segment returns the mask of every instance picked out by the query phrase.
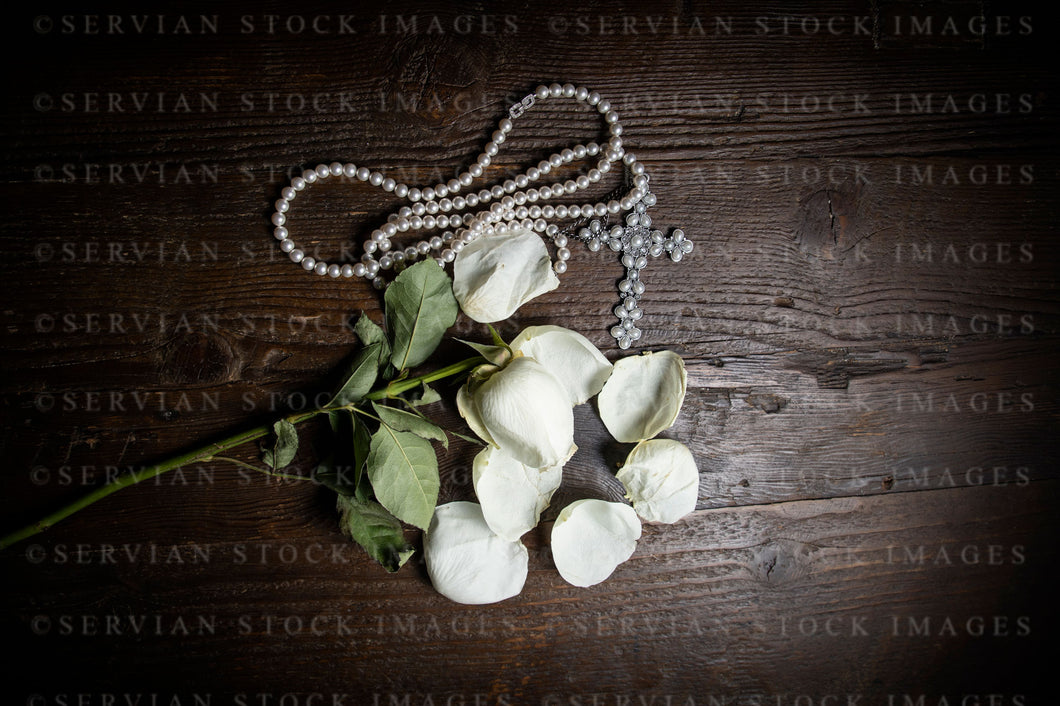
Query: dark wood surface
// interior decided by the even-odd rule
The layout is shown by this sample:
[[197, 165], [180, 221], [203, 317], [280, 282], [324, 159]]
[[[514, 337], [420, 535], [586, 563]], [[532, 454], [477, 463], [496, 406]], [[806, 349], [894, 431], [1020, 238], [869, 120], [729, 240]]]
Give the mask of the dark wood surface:
[[[296, 269], [274, 245], [267, 216], [290, 170], [349, 159], [417, 185], [450, 178], [476, 156], [509, 106], [542, 82], [569, 81], [601, 92], [621, 114], [627, 144], [651, 172], [657, 225], [684, 227], [697, 246], [682, 264], [657, 261], [647, 268], [643, 350], [669, 348], [684, 356], [689, 374], [687, 402], [670, 435], [693, 449], [701, 475], [698, 511], [674, 526], [648, 526], [632, 560], [591, 590], [566, 586], [550, 562], [546, 523], [528, 537], [530, 572], [523, 595], [493, 606], [461, 607], [434, 593], [418, 558], [391, 576], [341, 536], [327, 491], [219, 465], [192, 466], [112, 496], [44, 534], [0, 553], [8, 702], [38, 704], [594, 704], [1015, 706], [1056, 701], [1045, 654], [1055, 634], [1058, 334], [1057, 256], [1058, 130], [1054, 24], [1031, 4], [840, 2], [805, 4], [540, 2], [485, 8], [480, 3], [364, 4], [202, 4], [182, 9], [21, 7], [4, 21], [8, 57], [3, 118], [2, 496], [4, 524], [18, 527], [109, 478], [312, 403], [356, 344], [349, 322], [361, 310], [380, 320], [380, 296], [362, 281], [324, 280]], [[558, 323], [581, 331], [616, 359], [608, 333], [620, 264], [609, 254], [576, 249], [561, 285], [498, 326], [509, 337], [529, 324]], [[300, 198], [291, 226], [297, 238], [330, 259], [357, 243], [396, 202], [345, 178]], [[489, 175], [501, 179], [601, 130], [588, 114], [556, 102], [523, 116]], [[610, 466], [623, 455], [589, 406], [576, 413], [579, 446], [553, 508], [579, 496], [620, 497]], [[469, 444], [441, 454], [443, 500], [472, 497]], [[449, 389], [433, 415], [462, 430]], [[318, 432], [307, 428], [296, 467], [310, 468]], [[453, 337], [482, 339], [484, 328], [461, 318]], [[458, 344], [444, 343], [439, 361], [462, 357]]]

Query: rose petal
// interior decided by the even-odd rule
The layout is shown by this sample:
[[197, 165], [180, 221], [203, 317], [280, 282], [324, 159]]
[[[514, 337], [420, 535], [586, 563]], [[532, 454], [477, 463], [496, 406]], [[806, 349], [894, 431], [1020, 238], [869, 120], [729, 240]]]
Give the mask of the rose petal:
[[583, 335], [560, 326], [546, 325], [528, 327], [521, 332], [511, 344], [512, 349], [539, 361], [565, 386], [570, 394], [572, 405], [582, 404], [600, 391], [612, 371], [612, 365], [594, 345]]
[[601, 418], [611, 435], [620, 442], [633, 443], [651, 438], [673, 425], [679, 413], [685, 396], [687, 375], [681, 358], [670, 350], [619, 359], [614, 365], [612, 373], [599, 394], [598, 405]]
[[641, 535], [641, 524], [634, 510], [628, 505], [595, 499], [586, 499], [573, 502], [560, 513], [551, 533], [551, 549], [555, 565], [564, 580], [576, 586], [587, 587], [599, 583], [609, 577], [617, 567], [631, 556]]
[[698, 499], [698, 484], [699, 476], [693, 455], [685, 445], [677, 441], [668, 439], [651, 439], [638, 444], [628, 456], [617, 476], [624, 486], [636, 512], [643, 519], [650, 522], [674, 523], [694, 510]]
[[494, 444], [525, 465], [534, 468], [549, 467], [565, 461], [573, 452], [573, 413], [568, 394], [559, 381], [534, 359], [525, 356], [513, 359], [508, 365], [485, 381], [472, 393], [473, 405], [478, 421], [485, 429]]
[[454, 261], [453, 292], [462, 310], [473, 320], [483, 323], [499, 321], [508, 318], [524, 303], [539, 295], [557, 288], [560, 282], [552, 269], [552, 264], [542, 238], [534, 231], [519, 227], [501, 235], [480, 236], [464, 247]]
[[528, 551], [519, 541], [513, 542], [497, 537], [485, 522], [480, 506], [474, 503], [459, 501], [437, 506], [429, 528], [424, 538], [424, 556], [431, 581], [438, 592], [459, 603], [476, 604], [494, 603], [521, 593], [528, 571]]
[[541, 513], [547, 506], [562, 480], [562, 463], [542, 469], [528, 467], [494, 447], [487, 447], [476, 456], [473, 465], [473, 480], [475, 492], [481, 504], [485, 521], [496, 534], [505, 539], [515, 541], [538, 524]]

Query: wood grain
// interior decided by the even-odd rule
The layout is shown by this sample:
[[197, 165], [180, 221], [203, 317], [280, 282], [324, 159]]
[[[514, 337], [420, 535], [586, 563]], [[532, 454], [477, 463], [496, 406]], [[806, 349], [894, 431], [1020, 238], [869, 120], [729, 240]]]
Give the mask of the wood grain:
[[[5, 46], [32, 48], [10, 59], [0, 125], [2, 138], [0, 363], [0, 488], [6, 524], [25, 523], [101, 482], [215, 438], [313, 406], [358, 343], [350, 323], [362, 311], [381, 320], [380, 296], [362, 282], [321, 280], [297, 270], [275, 246], [267, 216], [288, 176], [321, 162], [353, 160], [413, 185], [450, 179], [475, 158], [509, 107], [544, 80], [584, 84], [609, 98], [623, 120], [625, 144], [651, 173], [657, 226], [685, 228], [696, 248], [681, 264], [654, 260], [646, 270], [642, 349], [678, 351], [690, 373], [684, 410], [667, 435], [690, 446], [700, 471], [698, 510], [676, 526], [647, 526], [635, 556], [609, 580], [587, 591], [566, 585], [552, 567], [547, 529], [561, 506], [582, 496], [622, 499], [613, 471], [629, 449], [611, 440], [591, 404], [575, 410], [579, 449], [543, 525], [527, 537], [532, 571], [521, 596], [491, 607], [456, 606], [433, 591], [421, 561], [389, 576], [338, 533], [332, 495], [314, 483], [280, 482], [219, 462], [188, 467], [112, 497], [24, 545], [1, 552], [4, 641], [15, 650], [4, 691], [29, 704], [193, 703], [278, 705], [693, 704], [754, 705], [1013, 706], [1054, 701], [1040, 661], [1053, 628], [1058, 439], [1057, 176], [1060, 172], [1051, 26], [1038, 6], [970, 2], [678, 3], [542, 2], [530, 6], [451, 2], [326, 4], [310, 9], [277, 3], [200, 5], [177, 11], [20, 7], [4, 25]], [[616, 359], [609, 334], [621, 265], [612, 255], [575, 249], [562, 285], [497, 325], [508, 339], [529, 324], [561, 323], [583, 333]], [[326, 258], [359, 257], [359, 242], [400, 203], [345, 177], [301, 195], [290, 215], [296, 240]], [[482, 184], [500, 182], [567, 146], [605, 136], [590, 110], [547, 100], [520, 118]], [[440, 457], [443, 499], [471, 499], [473, 445], [457, 442]], [[310, 424], [294, 468], [309, 473], [328, 438]], [[430, 412], [446, 427], [467, 431], [447, 390]], [[460, 317], [451, 336], [486, 341], [486, 328]], [[461, 343], [445, 342], [438, 363], [463, 358]], [[588, 195], [593, 200], [617, 185], [617, 176]]]

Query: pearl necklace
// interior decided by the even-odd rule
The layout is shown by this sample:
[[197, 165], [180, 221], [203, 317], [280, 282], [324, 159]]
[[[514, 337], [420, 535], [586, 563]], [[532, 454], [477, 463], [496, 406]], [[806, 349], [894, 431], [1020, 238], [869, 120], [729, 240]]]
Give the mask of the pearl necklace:
[[[617, 284], [622, 302], [613, 310], [620, 322], [609, 331], [624, 350], [642, 336], [635, 323], [643, 316], [638, 304], [645, 287], [639, 276], [649, 257], [658, 257], [666, 252], [674, 262], [692, 250], [692, 243], [679, 228], [667, 236], [651, 227], [652, 221], [646, 210], [657, 201], [648, 188], [649, 177], [634, 155], [624, 150], [618, 114], [597, 92], [569, 84], [542, 86], [509, 108], [509, 117], [503, 118], [479, 158], [455, 178], [431, 187], [415, 188], [353, 163], [333, 162], [305, 170], [282, 189], [271, 218], [280, 249], [306, 270], [322, 276], [369, 279], [378, 290], [387, 286], [381, 271], [402, 268], [408, 263], [432, 255], [442, 267], [454, 260], [466, 245], [482, 235], [503, 234], [520, 227], [541, 233], [555, 245], [556, 253], [553, 269], [557, 275], [565, 273], [571, 253], [568, 247], [571, 228], [562, 229], [551, 220], [593, 219], [575, 235], [595, 253], [605, 246], [621, 254], [627, 276]], [[295, 244], [287, 227], [287, 215], [296, 196], [308, 186], [334, 176], [345, 176], [367, 182], [407, 201], [364, 241], [360, 263], [335, 264], [309, 256]], [[593, 142], [566, 148], [522, 173], [499, 184], [461, 195], [488, 167], [513, 128], [513, 122], [539, 102], [556, 98], [574, 99], [597, 109], [607, 126], [611, 137], [604, 146]], [[574, 194], [595, 184], [620, 161], [631, 178], [630, 190], [618, 198], [579, 205], [540, 205], [554, 198]], [[537, 187], [531, 187], [555, 169], [574, 161], [600, 157], [595, 166], [572, 178]], [[440, 229], [444, 231], [400, 250], [391, 240], [400, 232]], [[628, 211], [624, 225], [608, 226], [608, 218]]]

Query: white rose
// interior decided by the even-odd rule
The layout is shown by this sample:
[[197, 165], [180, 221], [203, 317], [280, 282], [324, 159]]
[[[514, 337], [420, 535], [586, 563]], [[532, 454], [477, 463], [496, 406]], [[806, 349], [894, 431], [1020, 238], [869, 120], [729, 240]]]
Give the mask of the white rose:
[[559, 281], [552, 269], [551, 261], [541, 236], [531, 230], [516, 226], [503, 235], [480, 236], [464, 247], [455, 259], [453, 274], [453, 293], [461, 308], [471, 319], [483, 323], [495, 322], [508, 318], [524, 303], [559, 286]]
[[503, 369], [488, 364], [475, 370], [457, 394], [458, 409], [474, 432], [485, 441], [501, 449], [509, 456], [530, 468], [544, 468], [564, 463], [576, 450], [573, 439], [573, 413], [568, 392], [558, 380], [534, 358], [522, 356], [512, 359]]
[[583, 335], [559, 326], [545, 325], [527, 327], [511, 342], [511, 348], [548, 366], [549, 371], [561, 381], [570, 393], [572, 406], [582, 404], [600, 391], [612, 372], [612, 365], [594, 345]]

